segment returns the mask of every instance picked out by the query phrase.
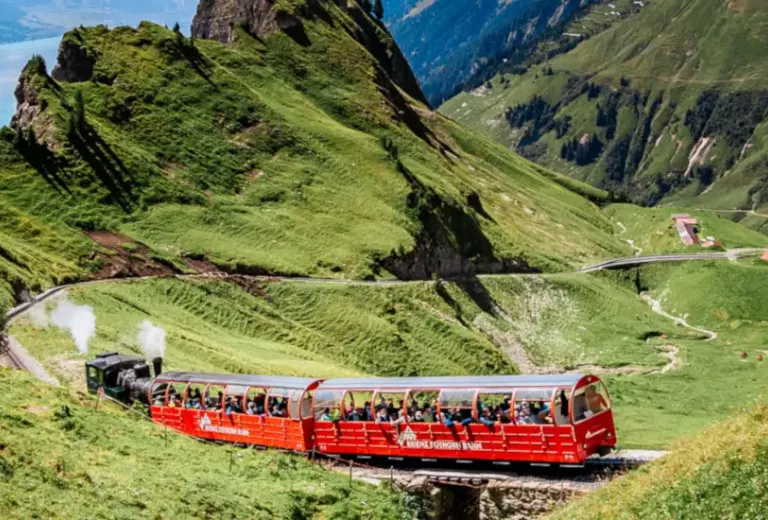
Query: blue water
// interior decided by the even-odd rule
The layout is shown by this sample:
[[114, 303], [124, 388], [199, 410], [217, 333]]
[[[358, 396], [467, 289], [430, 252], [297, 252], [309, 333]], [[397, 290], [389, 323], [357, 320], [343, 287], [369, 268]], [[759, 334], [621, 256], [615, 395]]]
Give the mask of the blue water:
[[61, 37], [43, 39], [0, 45], [0, 126], [8, 124], [16, 108], [16, 103], [14, 92], [20, 74], [27, 61], [35, 54], [40, 54], [46, 59], [49, 74], [56, 62], [58, 47]]

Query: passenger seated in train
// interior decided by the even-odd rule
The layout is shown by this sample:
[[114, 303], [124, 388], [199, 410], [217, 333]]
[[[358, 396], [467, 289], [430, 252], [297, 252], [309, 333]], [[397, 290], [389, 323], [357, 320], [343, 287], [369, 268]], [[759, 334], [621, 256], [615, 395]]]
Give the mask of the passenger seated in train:
[[365, 402], [362, 410], [360, 414], [361, 420], [369, 422], [373, 421], [373, 418], [371, 414], [371, 403], [369, 402]]
[[201, 403], [202, 399], [201, 394], [199, 388], [196, 388], [194, 391], [189, 393], [187, 398], [186, 407], [188, 409], [202, 409]]
[[379, 408], [376, 413], [375, 422], [378, 423], [384, 423], [389, 422], [389, 415], [386, 407], [382, 408]]
[[332, 417], [330, 408], [326, 407], [326, 409], [325, 407], [319, 421], [329, 422], [333, 421], [333, 417]]
[[552, 421], [550, 414], [550, 408], [548, 403], [543, 403], [539, 404], [532, 401], [529, 405], [530, 414], [528, 420], [530, 424], [537, 424], [541, 425], [546, 424], [550, 424]]
[[351, 407], [352, 408], [348, 408], [348, 412], [346, 414], [346, 420], [351, 421], [360, 421], [361, 419], [360, 413], [357, 408]]
[[488, 426], [492, 426], [498, 423], [498, 416], [488, 407], [484, 407], [481, 416], [480, 414], [479, 422], [484, 425]]
[[277, 417], [282, 418], [286, 417], [286, 412], [282, 408], [280, 404], [281, 403], [275, 403], [272, 408], [271, 414], [270, 415], [274, 417]]
[[443, 412], [443, 424], [447, 427], [453, 427], [457, 423], [466, 426], [474, 422], [471, 410], [460, 410], [455, 408], [450, 411]]
[[254, 401], [249, 399], [246, 406], [246, 414], [249, 415], [257, 415], [256, 404]]
[[420, 410], [416, 410], [413, 416], [412, 422], [417, 423], [424, 423], [425, 421], [423, 412]]
[[400, 410], [397, 417], [393, 419], [390, 419], [390, 423], [395, 426], [403, 424], [407, 423], [406, 422], [406, 415], [404, 411]]
[[208, 397], [206, 400], [206, 409], [215, 409], [220, 408], [222, 403], [223, 397], [223, 392], [219, 390], [218, 397]]
[[225, 411], [226, 415], [230, 415], [233, 413], [244, 413], [240, 404], [240, 400], [233, 396], [228, 398], [226, 409]]

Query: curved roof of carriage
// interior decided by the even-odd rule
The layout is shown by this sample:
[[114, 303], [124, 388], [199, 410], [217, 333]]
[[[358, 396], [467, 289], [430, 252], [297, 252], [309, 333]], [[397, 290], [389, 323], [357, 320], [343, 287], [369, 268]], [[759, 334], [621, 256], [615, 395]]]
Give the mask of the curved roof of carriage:
[[154, 380], [157, 382], [169, 382], [224, 385], [234, 385], [239, 386], [275, 388], [305, 390], [320, 380], [313, 378], [308, 378], [281, 376], [246, 375], [242, 374], [223, 374], [180, 372], [168, 372], [162, 374]]
[[507, 376], [469, 376], [447, 377], [416, 377], [394, 378], [356, 378], [332, 379], [322, 382], [317, 390], [371, 390], [442, 389], [508, 388], [553, 387], [572, 387], [586, 377], [598, 377], [579, 374], [563, 374], [561, 375], [529, 375]]

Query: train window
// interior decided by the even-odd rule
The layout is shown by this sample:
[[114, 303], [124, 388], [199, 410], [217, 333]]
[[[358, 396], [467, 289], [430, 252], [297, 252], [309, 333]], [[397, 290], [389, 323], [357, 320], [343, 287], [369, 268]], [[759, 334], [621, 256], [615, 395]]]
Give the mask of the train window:
[[168, 383], [162, 382], [152, 384], [150, 392], [150, 401], [153, 406], [165, 406], [166, 393], [168, 389]]
[[[478, 393], [477, 408], [480, 420], [484, 417], [495, 422], [508, 423], [512, 423], [512, 395], [513, 391], [508, 389], [489, 389], [489, 390]], [[484, 411], [488, 408], [488, 412]]]
[[167, 402], [169, 407], [181, 408], [183, 404], [184, 395], [187, 387], [187, 383], [171, 383], [168, 391], [168, 395]]
[[277, 388], [271, 388], [268, 393], [267, 398], [267, 413], [271, 416], [284, 418], [289, 417], [289, 413], [288, 406], [292, 391], [291, 389]]
[[566, 425], [570, 424], [569, 411], [569, 405], [571, 398], [571, 389], [558, 389], [555, 393], [555, 397], [553, 414], [555, 419], [555, 424], [560, 425]]
[[516, 391], [515, 396], [514, 408], [515, 424], [530, 424], [539, 425], [550, 424], [553, 422], [550, 405], [554, 389], [520, 389]]
[[194, 383], [190, 383], [187, 389], [187, 393], [186, 398], [184, 402], [184, 407], [187, 409], [202, 409], [203, 403], [202, 394], [204, 393], [206, 385], [202, 384]]
[[439, 391], [413, 391], [408, 394], [406, 402], [408, 419], [409, 422], [417, 422], [432, 423], [437, 422], [437, 407], [439, 396]]
[[458, 422], [464, 421], [473, 418], [474, 401], [477, 394], [477, 390], [444, 390], [441, 395], [440, 408], [443, 418], [450, 417], [453, 421]]
[[228, 385], [226, 388], [226, 406], [225, 410], [231, 413], [245, 413], [244, 402], [244, 397], [248, 390], [248, 386], [234, 385]]
[[[313, 391], [306, 391], [303, 395], [299, 404], [300, 408], [300, 419], [307, 419], [312, 417]], [[295, 395], [300, 394], [297, 391]]]
[[207, 387], [205, 392], [203, 402], [205, 410], [221, 410], [225, 387], [222, 385], [214, 385], [212, 384]]
[[245, 413], [249, 415], [256, 415], [260, 416], [266, 414], [266, 398], [267, 390], [264, 388], [256, 387], [252, 387], [247, 390], [246, 397]]
[[602, 382], [597, 382], [577, 390], [574, 395], [572, 404], [573, 410], [574, 422], [579, 422], [610, 409], [610, 401], [607, 390]]
[[318, 390], [315, 395], [314, 400], [314, 415], [316, 421], [328, 421], [340, 416], [340, 411], [339, 409], [343, 394], [342, 390]]
[[406, 396], [405, 392], [377, 392], [375, 398], [375, 413], [374, 420], [377, 422], [383, 422], [405, 420], [405, 412], [404, 405]]
[[373, 421], [374, 417], [371, 404], [373, 396], [373, 391], [356, 391], [346, 393], [344, 399], [343, 412], [345, 421]]

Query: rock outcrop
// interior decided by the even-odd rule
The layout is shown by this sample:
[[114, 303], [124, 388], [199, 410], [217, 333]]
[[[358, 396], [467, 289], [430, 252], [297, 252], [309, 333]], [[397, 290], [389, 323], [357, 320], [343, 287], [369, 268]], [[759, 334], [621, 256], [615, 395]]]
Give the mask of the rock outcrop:
[[46, 113], [47, 104], [41, 93], [53, 83], [52, 79], [48, 76], [44, 61], [37, 55], [29, 61], [23, 70], [14, 93], [17, 103], [16, 111], [12, 117], [10, 125], [14, 130], [19, 130], [28, 135], [31, 128], [35, 130], [35, 140], [50, 149], [54, 149], [57, 145], [55, 137], [54, 125], [50, 115]]
[[[261, 40], [277, 30], [282, 30], [292, 36], [303, 35], [303, 20], [322, 20], [328, 23], [333, 19], [329, 13], [331, 9], [340, 9], [348, 14], [355, 24], [343, 24], [343, 28], [367, 49], [379, 64], [390, 80], [413, 98], [426, 104], [426, 99], [405, 57], [397, 46], [384, 25], [375, 21], [361, 10], [356, 3], [345, 0], [305, 0], [303, 4], [290, 9], [277, 6], [275, 0], [201, 0], [192, 24], [192, 37], [215, 40], [226, 44], [234, 40], [239, 25]], [[311, 41], [305, 39], [302, 44], [311, 46]]]
[[250, 33], [262, 39], [278, 28], [277, 13], [272, 0], [200, 0], [192, 26], [192, 34], [195, 38], [216, 40], [223, 43], [229, 43], [234, 40], [236, 24], [244, 24]]
[[10, 127], [16, 129], [20, 128], [26, 130], [35, 118], [41, 113], [42, 109], [40, 103], [40, 93], [34, 83], [35, 76], [26, 67], [22, 73], [16, 88], [14, 92], [17, 103], [17, 109], [11, 120]]
[[56, 81], [71, 82], [69, 83], [89, 81], [93, 75], [94, 66], [96, 61], [83, 46], [79, 45], [75, 39], [79, 36], [77, 30], [69, 33], [62, 41], [59, 48], [57, 63], [52, 72], [52, 76]]

